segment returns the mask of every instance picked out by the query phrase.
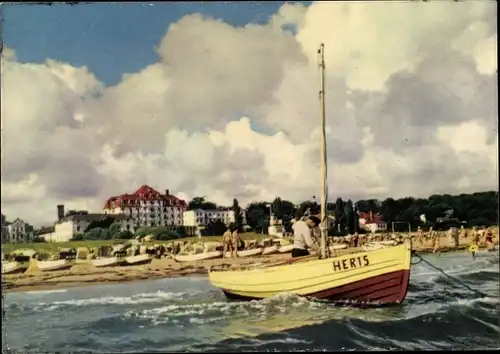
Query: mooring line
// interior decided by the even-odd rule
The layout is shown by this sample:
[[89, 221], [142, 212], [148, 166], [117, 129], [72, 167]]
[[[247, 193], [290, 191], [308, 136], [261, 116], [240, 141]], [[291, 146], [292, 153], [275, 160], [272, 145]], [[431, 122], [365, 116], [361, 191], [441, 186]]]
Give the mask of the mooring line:
[[416, 253], [412, 253], [412, 256], [418, 258], [419, 262], [412, 264], [413, 265], [419, 264], [419, 263], [423, 262], [427, 264], [429, 266], [438, 271], [444, 275], [448, 278], [454, 281], [462, 286], [468, 290], [483, 297], [488, 297], [490, 296], [478, 290], [474, 289], [460, 280], [446, 273], [445, 271], [426, 260], [421, 256]]

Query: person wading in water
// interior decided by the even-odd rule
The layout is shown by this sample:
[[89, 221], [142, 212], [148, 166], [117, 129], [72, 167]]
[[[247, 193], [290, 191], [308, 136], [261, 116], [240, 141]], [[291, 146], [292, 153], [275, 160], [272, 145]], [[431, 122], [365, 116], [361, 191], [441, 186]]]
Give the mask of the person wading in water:
[[317, 243], [313, 241], [312, 234], [312, 230], [317, 227], [320, 223], [320, 219], [315, 216], [310, 216], [308, 219], [304, 220], [301, 219], [295, 222], [293, 227], [294, 235], [294, 247], [292, 250], [292, 258], [302, 257], [310, 255], [309, 249], [319, 250], [319, 247]]
[[476, 254], [477, 251], [479, 247], [480, 235], [477, 231], [476, 227], [474, 226], [471, 233], [472, 234], [472, 238], [471, 243], [469, 247], [469, 251], [471, 252], [473, 258], [475, 258]]

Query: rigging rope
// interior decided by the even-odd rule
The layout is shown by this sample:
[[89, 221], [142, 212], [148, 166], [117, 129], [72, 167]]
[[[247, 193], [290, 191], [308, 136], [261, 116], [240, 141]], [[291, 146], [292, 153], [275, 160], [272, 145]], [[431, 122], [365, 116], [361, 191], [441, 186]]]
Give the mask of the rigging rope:
[[462, 286], [466, 289], [474, 293], [483, 297], [489, 297], [488, 295], [478, 290], [471, 288], [471, 287], [460, 280], [446, 273], [445, 271], [426, 260], [421, 256], [416, 253], [412, 253], [412, 256], [418, 258], [420, 262], [414, 263], [412, 263], [412, 265], [421, 264], [419, 263], [423, 262], [434, 269], [438, 271], [448, 278], [454, 281], [458, 284]]

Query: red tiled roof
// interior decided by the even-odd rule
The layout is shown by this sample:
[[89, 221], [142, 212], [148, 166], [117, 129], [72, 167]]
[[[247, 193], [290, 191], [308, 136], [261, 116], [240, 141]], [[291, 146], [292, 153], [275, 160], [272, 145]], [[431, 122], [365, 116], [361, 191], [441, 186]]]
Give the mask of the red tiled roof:
[[360, 212], [359, 215], [360, 218], [365, 219], [365, 224], [380, 224], [385, 223], [382, 218], [382, 216], [376, 213], [364, 212]]
[[186, 207], [188, 205], [185, 201], [178, 198], [174, 195], [168, 194], [162, 194], [151, 187], [147, 185], [143, 185], [132, 194], [124, 194], [117, 196], [110, 197], [106, 202], [104, 208], [106, 209], [110, 208], [112, 202], [116, 202], [118, 204], [123, 201], [132, 202], [132, 205], [134, 201], [139, 202], [137, 201], [145, 200], [158, 201], [163, 200], [172, 202], [174, 205]]

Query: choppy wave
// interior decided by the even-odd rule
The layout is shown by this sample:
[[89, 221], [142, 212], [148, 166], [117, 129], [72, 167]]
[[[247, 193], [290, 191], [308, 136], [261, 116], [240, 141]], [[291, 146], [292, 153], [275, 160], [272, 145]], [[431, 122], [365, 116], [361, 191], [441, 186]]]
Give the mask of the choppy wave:
[[[473, 260], [465, 254], [429, 256], [429, 260], [453, 276], [454, 280], [422, 264], [414, 266], [407, 298], [403, 306], [380, 309], [360, 309], [345, 307], [333, 307], [327, 303], [284, 294], [263, 301], [241, 302], [228, 302], [220, 292], [212, 287], [205, 278], [176, 279], [69, 289], [65, 291], [53, 291], [7, 294], [5, 306], [6, 342], [11, 349], [24, 352], [61, 351], [126, 351], [130, 352], [159, 351], [200, 351], [209, 352], [232, 351], [291, 351], [370, 350], [425, 350], [499, 348], [499, 326], [498, 257], [494, 255]], [[457, 280], [482, 291], [488, 296], [480, 296], [456, 284]]]

